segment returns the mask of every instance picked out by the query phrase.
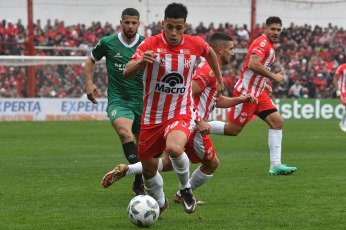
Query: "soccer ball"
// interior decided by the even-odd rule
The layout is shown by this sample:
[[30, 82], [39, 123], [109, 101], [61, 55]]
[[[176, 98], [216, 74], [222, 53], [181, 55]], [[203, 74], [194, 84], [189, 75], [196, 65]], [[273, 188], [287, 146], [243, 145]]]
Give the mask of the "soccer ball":
[[140, 227], [149, 226], [155, 223], [159, 216], [160, 211], [159, 206], [155, 199], [148, 195], [140, 195], [135, 197], [130, 201], [130, 202], [127, 209], [128, 216], [131, 221], [131, 222]]

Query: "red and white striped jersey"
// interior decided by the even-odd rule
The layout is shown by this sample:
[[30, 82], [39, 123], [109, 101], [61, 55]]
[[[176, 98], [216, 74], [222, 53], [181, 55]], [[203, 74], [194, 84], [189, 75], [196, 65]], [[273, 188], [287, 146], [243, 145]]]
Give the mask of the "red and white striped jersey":
[[143, 73], [144, 95], [143, 94], [144, 108], [142, 119], [142, 124], [149, 125], [158, 124], [171, 119], [180, 115], [188, 115], [195, 120], [195, 114], [193, 111], [191, 85], [193, 70], [195, 63], [200, 56], [207, 57], [209, 53], [210, 49], [209, 45], [201, 38], [196, 36], [183, 35], [181, 43], [177, 46], [171, 46], [166, 42], [164, 32], [163, 33], [147, 38], [138, 47], [131, 59], [139, 60], [147, 50], [152, 50], [157, 56], [157, 62], [148, 64], [144, 66]]
[[266, 81], [266, 77], [257, 74], [248, 68], [249, 61], [252, 54], [256, 54], [263, 59], [261, 63], [263, 64], [266, 69], [270, 71], [270, 65], [274, 62], [275, 58], [275, 54], [273, 46], [264, 34], [263, 34], [255, 40], [251, 45], [245, 60], [244, 66], [241, 73], [241, 77], [235, 86], [235, 89], [243, 95], [250, 93], [253, 93], [257, 98], [261, 94], [264, 88]]
[[201, 87], [202, 91], [200, 94], [197, 94], [193, 95], [194, 103], [194, 107], [198, 109], [198, 113], [202, 120], [207, 121], [209, 115], [214, 109], [215, 108], [218, 97], [217, 98], [216, 83], [216, 78], [213, 72], [210, 67], [206, 61], [202, 61], [199, 65], [196, 70], [194, 75], [193, 80], [196, 80], [200, 87]]
[[338, 76], [338, 88], [341, 92], [341, 94], [342, 94], [346, 93], [346, 64], [341, 64], [343, 65], [340, 65], [337, 69], [335, 73], [336, 76]]

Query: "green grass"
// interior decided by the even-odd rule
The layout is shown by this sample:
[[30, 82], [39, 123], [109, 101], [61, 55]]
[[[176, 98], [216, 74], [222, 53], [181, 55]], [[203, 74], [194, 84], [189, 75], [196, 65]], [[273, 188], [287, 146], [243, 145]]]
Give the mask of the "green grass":
[[[212, 136], [220, 161], [220, 165], [213, 178], [205, 185], [195, 192], [196, 197], [207, 203], [203, 205], [199, 205], [195, 213], [190, 215], [186, 214], [181, 205], [173, 203], [173, 196], [179, 186], [174, 172], [163, 173], [165, 194], [170, 199], [170, 207], [150, 229], [341, 229], [345, 229], [346, 218], [346, 133], [341, 132], [336, 120], [316, 121], [286, 120], [283, 135], [283, 163], [298, 167], [298, 171], [290, 176], [268, 176], [269, 158], [267, 140], [268, 130], [266, 124], [261, 121], [250, 122], [239, 137]], [[126, 211], [128, 203], [134, 196], [131, 190], [133, 178], [125, 178], [106, 190], [100, 184], [103, 175], [119, 163], [125, 163], [121, 145], [109, 122], [0, 122], [0, 229], [138, 229], [128, 219]], [[197, 165], [192, 165], [191, 170], [195, 169]]]

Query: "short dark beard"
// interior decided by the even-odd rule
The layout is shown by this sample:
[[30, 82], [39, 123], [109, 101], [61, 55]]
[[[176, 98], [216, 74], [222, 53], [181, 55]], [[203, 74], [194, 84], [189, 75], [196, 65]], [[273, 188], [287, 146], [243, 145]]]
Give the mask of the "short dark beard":
[[135, 34], [133, 36], [129, 36], [126, 32], [125, 30], [123, 31], [125, 36], [129, 39], [134, 38], [135, 37], [137, 33], [133, 33]]

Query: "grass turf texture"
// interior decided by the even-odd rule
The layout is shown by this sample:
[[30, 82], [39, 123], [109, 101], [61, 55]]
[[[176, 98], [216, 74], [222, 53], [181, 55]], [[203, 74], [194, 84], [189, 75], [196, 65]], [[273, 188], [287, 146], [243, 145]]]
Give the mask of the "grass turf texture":
[[[268, 128], [263, 121], [250, 122], [238, 137], [212, 136], [213, 141], [220, 161], [220, 166], [210, 181], [195, 192], [196, 197], [207, 203], [198, 206], [196, 212], [190, 215], [185, 213], [182, 206], [174, 203], [173, 197], [178, 187], [178, 180], [173, 172], [163, 173], [165, 194], [170, 201], [170, 206], [150, 229], [340, 229], [344, 229], [346, 220], [346, 189], [345, 170], [346, 134], [340, 131], [337, 120], [308, 121], [292, 120], [285, 122], [283, 134], [283, 163], [298, 167], [298, 171], [290, 176], [269, 176], [269, 155], [267, 141]], [[124, 178], [107, 189], [103, 189], [100, 183], [103, 175], [119, 163], [126, 163], [119, 140], [109, 122], [0, 122], [0, 229], [138, 229], [128, 219], [126, 210], [129, 202], [134, 196], [131, 189], [133, 177]], [[192, 164], [191, 172], [198, 166]]]

